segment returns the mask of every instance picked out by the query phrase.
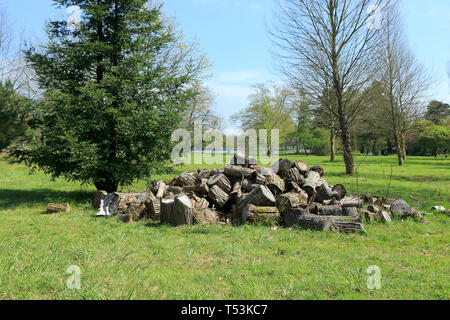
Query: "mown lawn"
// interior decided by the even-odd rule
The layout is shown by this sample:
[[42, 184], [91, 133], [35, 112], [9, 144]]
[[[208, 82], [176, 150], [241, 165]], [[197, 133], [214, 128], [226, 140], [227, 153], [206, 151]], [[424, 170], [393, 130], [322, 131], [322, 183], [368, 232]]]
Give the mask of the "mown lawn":
[[[427, 223], [422, 224], [411, 221], [394, 221], [391, 225], [375, 224], [366, 226], [369, 235], [347, 235], [246, 226], [237, 228], [200, 226], [172, 228], [151, 222], [124, 224], [115, 219], [95, 218], [90, 205], [90, 197], [95, 188], [67, 182], [61, 179], [54, 181], [41, 174], [29, 175], [26, 166], [8, 164], [4, 159], [0, 162], [0, 299], [450, 299], [449, 218], [444, 214], [427, 217]], [[395, 157], [358, 157], [359, 179], [345, 176], [343, 162], [329, 163], [326, 157], [302, 156], [310, 165], [322, 165], [326, 170], [326, 178], [331, 183], [344, 183], [351, 192], [387, 195], [392, 164], [392, 179], [389, 196], [403, 198], [410, 203], [409, 194], [422, 201], [426, 212], [433, 205], [450, 206], [450, 179], [449, 160], [420, 157], [409, 158], [403, 168], [395, 166]], [[373, 265], [381, 267], [381, 290], [367, 289], [367, 268]], [[66, 287], [66, 281], [70, 275], [66, 270], [73, 264], [81, 268], [81, 290], [71, 290]], [[42, 214], [49, 202], [71, 202], [72, 212], [52, 215]], [[123, 191], [144, 191], [147, 182], [143, 181]], [[196, 170], [198, 166], [190, 165], [176, 170]]]

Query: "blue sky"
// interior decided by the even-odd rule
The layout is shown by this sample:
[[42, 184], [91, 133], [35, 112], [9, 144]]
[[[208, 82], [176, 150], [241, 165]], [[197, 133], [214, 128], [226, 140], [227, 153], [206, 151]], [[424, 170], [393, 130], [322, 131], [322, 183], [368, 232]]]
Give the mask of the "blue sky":
[[[280, 82], [282, 78], [276, 73], [270, 53], [270, 43], [267, 38], [266, 21], [270, 20], [275, 0], [166, 0], [165, 11], [168, 16], [175, 16], [180, 28], [184, 30], [185, 37], [189, 39], [196, 38], [199, 42], [201, 47], [209, 57], [213, 65], [211, 72], [214, 76], [206, 82], [217, 94], [215, 107], [216, 111], [226, 118], [247, 105], [247, 97], [252, 91], [252, 86], [256, 83], [270, 80]], [[450, 0], [403, 0], [403, 9], [406, 31], [410, 44], [418, 59], [427, 67], [431, 69], [436, 81], [430, 93], [430, 98], [441, 100], [450, 103], [450, 85], [446, 73], [447, 63], [450, 63]], [[6, 4], [9, 20], [14, 23], [16, 31], [24, 30], [29, 37], [33, 36], [43, 38], [43, 26], [45, 20], [59, 15], [50, 0], [0, 0], [0, 4]]]

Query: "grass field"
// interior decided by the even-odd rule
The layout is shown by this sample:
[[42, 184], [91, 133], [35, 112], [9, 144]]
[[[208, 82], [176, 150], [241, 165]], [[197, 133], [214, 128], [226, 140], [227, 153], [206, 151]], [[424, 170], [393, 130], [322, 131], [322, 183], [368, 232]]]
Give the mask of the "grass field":
[[[375, 224], [366, 226], [369, 235], [347, 235], [247, 226], [238, 228], [201, 226], [172, 228], [149, 222], [122, 224], [116, 218], [95, 218], [90, 203], [90, 197], [95, 188], [59, 180], [53, 181], [43, 174], [29, 175], [26, 166], [8, 164], [4, 159], [0, 162], [0, 299], [450, 299], [449, 218], [444, 214], [427, 217], [426, 224], [396, 220], [391, 225]], [[425, 211], [434, 205], [450, 206], [450, 160], [419, 157], [409, 158], [404, 167], [398, 168], [394, 157], [357, 157], [359, 180], [344, 175], [344, 165], [341, 159], [334, 163], [328, 162], [326, 157], [302, 156], [311, 165], [320, 165], [325, 168], [327, 180], [331, 183], [343, 183], [352, 192], [386, 195], [392, 167], [392, 179], [389, 195], [410, 201], [409, 194], [423, 201]], [[367, 268], [373, 265], [381, 267], [381, 290], [367, 289]], [[70, 290], [65, 285], [70, 275], [66, 270], [73, 265], [81, 268], [81, 290]], [[42, 214], [49, 202], [71, 202], [72, 212], [52, 215]], [[123, 191], [144, 191], [147, 182], [143, 181]], [[184, 170], [197, 170], [197, 165], [177, 168], [178, 173]]]

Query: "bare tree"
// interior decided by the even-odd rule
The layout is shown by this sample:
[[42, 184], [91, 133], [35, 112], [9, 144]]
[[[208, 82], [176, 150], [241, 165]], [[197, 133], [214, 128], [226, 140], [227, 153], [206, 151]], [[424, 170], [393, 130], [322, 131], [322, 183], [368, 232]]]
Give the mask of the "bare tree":
[[395, 143], [397, 151], [399, 165], [402, 166], [406, 157], [406, 150], [405, 135], [414, 128], [414, 121], [419, 119], [423, 114], [423, 99], [431, 84], [431, 79], [422, 65], [418, 62], [409, 48], [402, 32], [401, 20], [397, 4], [398, 3], [394, 2], [385, 10], [383, 22], [384, 23], [382, 43], [379, 47], [379, 61], [378, 65], [379, 75], [379, 81], [382, 85], [383, 90], [382, 94], [387, 98], [387, 103], [384, 105], [389, 115], [388, 120], [388, 127]]
[[320, 104], [328, 104], [329, 100], [322, 102], [323, 92], [330, 91], [336, 104], [336, 108], [330, 108], [339, 125], [343, 146], [347, 174], [354, 174], [354, 162], [352, 150], [350, 127], [356, 116], [363, 107], [361, 100], [360, 90], [369, 83], [372, 76], [373, 54], [380, 38], [380, 33], [377, 24], [379, 17], [379, 12], [390, 0], [278, 0], [278, 11], [275, 16], [275, 22], [270, 31], [271, 38], [275, 45], [274, 53], [280, 62], [280, 69], [293, 86], [303, 89]]

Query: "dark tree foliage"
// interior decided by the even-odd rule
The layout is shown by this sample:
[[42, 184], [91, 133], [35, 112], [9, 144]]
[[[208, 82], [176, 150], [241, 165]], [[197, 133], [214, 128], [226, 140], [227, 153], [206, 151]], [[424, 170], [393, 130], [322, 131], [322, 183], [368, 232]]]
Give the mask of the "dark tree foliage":
[[439, 101], [431, 101], [427, 107], [427, 111], [425, 115], [425, 119], [428, 120], [432, 121], [436, 124], [439, 124], [441, 120], [445, 119], [450, 117], [450, 105]]
[[75, 5], [81, 7], [82, 19], [78, 28], [67, 27], [67, 21], [51, 21], [47, 26], [49, 40], [42, 50], [31, 48], [26, 52], [26, 56], [36, 72], [40, 86], [46, 92], [41, 102], [38, 115], [40, 143], [29, 143], [23, 148], [14, 147], [10, 153], [32, 167], [40, 169], [54, 177], [62, 176], [69, 180], [76, 180], [86, 183], [92, 183], [99, 189], [111, 192], [116, 191], [120, 185], [128, 185], [139, 179], [148, 177], [156, 171], [167, 166], [172, 146], [171, 134], [180, 125], [187, 101], [192, 98], [191, 84], [199, 78], [206, 64], [206, 59], [199, 52], [194, 44], [186, 44], [162, 12], [162, 7], [143, 0], [55, 0], [55, 4], [62, 8]]
[[12, 83], [8, 82], [4, 83], [0, 83], [0, 151], [19, 139], [24, 137], [28, 129], [27, 120], [27, 112], [30, 106], [30, 101], [24, 97], [17, 94], [14, 89]]

